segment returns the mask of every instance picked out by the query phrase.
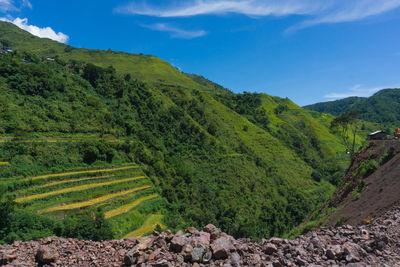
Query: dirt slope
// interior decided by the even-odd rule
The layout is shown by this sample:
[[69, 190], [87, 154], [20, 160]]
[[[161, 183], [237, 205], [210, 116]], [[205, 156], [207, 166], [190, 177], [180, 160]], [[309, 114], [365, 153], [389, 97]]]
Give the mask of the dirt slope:
[[[338, 188], [332, 199], [333, 206], [338, 208], [339, 211], [334, 214], [331, 219], [331, 224], [334, 225], [339, 220], [343, 223], [348, 223], [354, 225], [362, 224], [368, 217], [374, 218], [379, 216], [391, 208], [395, 204], [400, 202], [400, 140], [389, 140], [387, 141], [373, 141], [358, 153], [353, 164], [345, 178], [342, 186]], [[372, 174], [368, 175], [363, 174], [359, 172], [363, 168], [362, 164], [367, 165], [372, 161], [376, 161], [378, 167], [376, 171], [371, 170]], [[357, 196], [357, 187], [362, 188], [361, 184], [365, 184], [364, 189], [358, 190], [359, 194]]]

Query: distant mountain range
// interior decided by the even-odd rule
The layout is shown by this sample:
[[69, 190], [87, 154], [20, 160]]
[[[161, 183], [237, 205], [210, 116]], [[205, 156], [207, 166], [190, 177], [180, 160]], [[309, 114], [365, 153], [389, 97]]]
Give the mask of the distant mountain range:
[[384, 89], [367, 98], [365, 97], [351, 97], [339, 100], [319, 103], [306, 106], [304, 108], [315, 111], [332, 114], [332, 115], [337, 116], [349, 110], [357, 110], [360, 114], [360, 119], [371, 122], [400, 125], [400, 89]]

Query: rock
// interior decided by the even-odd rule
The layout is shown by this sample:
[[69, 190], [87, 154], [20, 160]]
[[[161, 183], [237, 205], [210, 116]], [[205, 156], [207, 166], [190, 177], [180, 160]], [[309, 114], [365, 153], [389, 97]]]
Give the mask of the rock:
[[194, 247], [192, 252], [191, 257], [192, 262], [201, 262], [205, 253], [206, 253], [206, 248], [202, 245], [196, 245], [198, 246]]
[[192, 235], [198, 233], [199, 232], [196, 228], [192, 227], [188, 227], [190, 228], [186, 229], [186, 232], [192, 234]]
[[360, 261], [359, 246], [353, 243], [346, 243], [343, 248], [344, 253], [346, 261], [350, 263], [351, 262], [358, 262]]
[[212, 231], [210, 236], [211, 240], [215, 240], [221, 237], [222, 231], [218, 228], [217, 228]]
[[328, 259], [335, 260], [340, 260], [342, 258], [343, 252], [341, 249], [342, 248], [338, 245], [336, 245], [329, 247], [326, 251], [326, 255]]
[[285, 265], [283, 265], [278, 261], [274, 261], [272, 264], [273, 267], [282, 267]]
[[276, 246], [273, 244], [268, 244], [264, 246], [263, 250], [267, 255], [271, 255], [277, 252], [278, 251]]
[[0, 263], [1, 265], [5, 265], [11, 262], [17, 258], [17, 255], [15, 254], [15, 250], [3, 250], [5, 251], [0, 251]]
[[139, 244], [137, 246], [137, 250], [138, 250], [142, 251], [147, 249], [152, 246], [152, 245], [154, 241], [154, 239], [150, 236], [143, 238], [139, 240]]
[[166, 231], [162, 233], [162, 235], [167, 242], [169, 242], [174, 236], [172, 232], [170, 232], [172, 231], [168, 229], [167, 231], [166, 229]]
[[48, 264], [54, 262], [59, 258], [59, 254], [55, 248], [54, 247], [46, 246], [41, 246], [38, 250], [36, 254], [36, 258], [39, 263], [44, 264]]
[[182, 252], [181, 253], [185, 260], [186, 261], [190, 261], [192, 257], [193, 248], [191, 244], [185, 244], [182, 249]]
[[220, 237], [211, 244], [211, 246], [213, 253], [215, 259], [217, 260], [222, 259], [226, 259], [229, 255], [230, 252], [235, 250], [235, 248], [232, 243], [230, 239], [227, 237]]
[[203, 231], [211, 234], [211, 232], [217, 228], [217, 227], [211, 224], [206, 225], [203, 229]]
[[231, 258], [231, 265], [234, 267], [238, 267], [242, 266], [240, 264], [240, 260], [241, 260], [240, 256], [237, 252], [233, 252], [235, 253], [232, 253]]
[[298, 266], [306, 266], [307, 262], [298, 256], [295, 261]]
[[208, 249], [210, 245], [210, 233], [205, 232], [202, 231], [192, 236], [191, 242], [193, 247], [194, 246], [201, 245]]
[[175, 235], [174, 238], [172, 238], [170, 245], [171, 250], [175, 252], [179, 253], [181, 252], [183, 247], [187, 243], [187, 237], [186, 237], [182, 235]]
[[148, 245], [150, 244], [149, 239], [145, 239], [143, 240], [139, 240], [139, 245], [138, 243], [135, 247], [128, 251], [125, 256], [124, 259], [125, 264], [129, 266], [137, 263], [139, 256], [140, 258], [143, 254], [142, 251], [148, 249]]
[[370, 239], [370, 235], [368, 231], [364, 229], [362, 229], [361, 232], [361, 238], [364, 240], [368, 240]]
[[205, 253], [203, 257], [203, 263], [209, 263], [211, 261], [212, 257], [212, 253], [213, 252], [209, 251]]
[[349, 263], [344, 266], [346, 267], [366, 267], [367, 265], [363, 263]]
[[285, 240], [281, 238], [278, 238], [274, 237], [270, 239], [269, 238], [269, 242], [270, 242], [276, 245], [281, 245], [286, 242], [285, 241]]

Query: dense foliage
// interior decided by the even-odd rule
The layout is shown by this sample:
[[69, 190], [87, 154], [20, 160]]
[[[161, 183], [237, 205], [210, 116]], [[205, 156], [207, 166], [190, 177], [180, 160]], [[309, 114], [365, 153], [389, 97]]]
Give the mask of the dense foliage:
[[400, 124], [400, 115], [399, 111], [400, 107], [400, 89], [386, 89], [380, 91], [368, 98], [356, 97], [352, 97], [334, 101], [319, 103], [307, 106], [304, 108], [320, 112], [329, 113], [335, 116], [338, 116], [343, 113], [352, 110], [356, 110], [360, 113], [359, 118], [362, 120], [371, 122], [382, 123], [388, 125], [396, 125]]
[[112, 239], [113, 236], [111, 226], [104, 218], [104, 214], [100, 211], [93, 215], [91, 214], [77, 214], [57, 222], [52, 219], [48, 218], [18, 209], [12, 199], [3, 199], [0, 203], [0, 215], [2, 219], [0, 222], [0, 243], [10, 243], [19, 240], [37, 240], [44, 237], [55, 235], [68, 238], [68, 237], [98, 241], [103, 240]]

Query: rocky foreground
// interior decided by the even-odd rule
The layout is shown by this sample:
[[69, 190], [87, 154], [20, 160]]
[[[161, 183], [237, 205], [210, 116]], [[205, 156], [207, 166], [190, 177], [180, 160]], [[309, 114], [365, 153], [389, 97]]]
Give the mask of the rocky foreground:
[[325, 228], [309, 233], [294, 240], [289, 240], [276, 238], [264, 239], [260, 242], [255, 242], [249, 239], [240, 239], [236, 240], [212, 225], [208, 225], [200, 231], [193, 228], [187, 229], [186, 233], [180, 231], [174, 235], [169, 231], [158, 233], [139, 239], [134, 238], [102, 242], [82, 241], [74, 239], [65, 239], [54, 237], [46, 238], [40, 241], [16, 242], [10, 245], [0, 246], [0, 264], [7, 266], [152, 266], [160, 267], [177, 266], [307, 266], [400, 266], [400, 207], [395, 207], [380, 218], [375, 219], [368, 225], [353, 227], [349, 225], [333, 228]]

